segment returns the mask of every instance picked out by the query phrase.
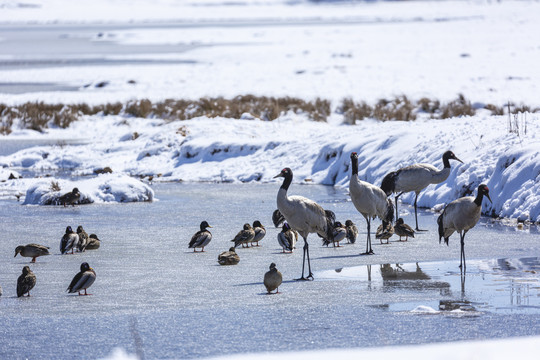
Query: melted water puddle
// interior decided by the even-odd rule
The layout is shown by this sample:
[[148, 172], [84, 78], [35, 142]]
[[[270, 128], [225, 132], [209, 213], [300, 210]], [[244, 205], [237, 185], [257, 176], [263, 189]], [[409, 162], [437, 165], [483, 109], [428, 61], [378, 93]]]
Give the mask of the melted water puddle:
[[404, 294], [418, 298], [418, 300], [380, 304], [375, 307], [389, 311], [406, 312], [422, 314], [443, 314], [477, 316], [485, 312], [508, 313], [540, 313], [540, 259], [536, 257], [515, 259], [475, 260], [467, 261], [467, 271], [461, 274], [458, 261], [419, 263], [367, 265], [316, 272], [316, 280], [331, 281], [361, 281], [369, 284], [368, 289], [375, 291], [391, 292], [397, 295]]

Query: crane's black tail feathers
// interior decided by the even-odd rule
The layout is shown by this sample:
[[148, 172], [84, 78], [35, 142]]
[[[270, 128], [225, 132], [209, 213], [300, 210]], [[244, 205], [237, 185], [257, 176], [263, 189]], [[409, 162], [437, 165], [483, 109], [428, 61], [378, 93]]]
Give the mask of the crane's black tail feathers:
[[278, 228], [282, 225], [285, 220], [284, 216], [281, 213], [277, 208], [273, 213], [272, 216], [272, 220], [276, 228]]
[[334, 238], [334, 225], [336, 217], [334, 212], [330, 210], [323, 210], [325, 211], [326, 225], [326, 236], [322, 237], [327, 241], [332, 242]]
[[399, 171], [400, 170], [396, 171], [393, 171], [387, 174], [383, 179], [380, 188], [385, 192], [387, 196], [391, 195], [395, 190], [395, 185]]
[[441, 240], [443, 237], [446, 245], [449, 245], [449, 237], [444, 237], [444, 232], [443, 221], [444, 211], [437, 219], [438, 228], [439, 238], [439, 245], [441, 242]]

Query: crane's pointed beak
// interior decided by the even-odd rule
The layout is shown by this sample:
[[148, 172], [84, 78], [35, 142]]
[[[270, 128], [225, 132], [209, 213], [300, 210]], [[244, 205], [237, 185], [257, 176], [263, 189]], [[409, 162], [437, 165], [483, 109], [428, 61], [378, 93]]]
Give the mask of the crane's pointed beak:
[[279, 173], [279, 174], [273, 177], [274, 178], [283, 177], [282, 173]]
[[486, 194], [487, 199], [491, 202], [489, 203], [492, 203], [492, 201], [489, 195], [490, 194]]
[[465, 163], [459, 159], [460, 158], [454, 157], [454, 160], [456, 160], [462, 163]]

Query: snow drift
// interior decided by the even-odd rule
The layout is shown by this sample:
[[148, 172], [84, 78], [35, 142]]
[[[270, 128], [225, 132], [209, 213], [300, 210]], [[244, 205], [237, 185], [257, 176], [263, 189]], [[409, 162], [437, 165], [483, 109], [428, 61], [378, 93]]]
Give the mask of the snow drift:
[[[111, 167], [116, 172], [141, 177], [150, 176], [156, 181], [207, 181], [230, 182], [269, 181], [285, 166], [292, 168], [296, 184], [307, 182], [348, 187], [350, 172], [350, 154], [353, 150], [359, 154], [359, 178], [379, 186], [385, 174], [404, 166], [422, 162], [442, 168], [442, 153], [451, 149], [464, 163], [451, 162], [452, 171], [446, 182], [426, 188], [418, 198], [419, 206], [441, 210], [445, 204], [461, 196], [474, 195], [480, 182], [488, 185], [493, 202], [484, 204], [483, 214], [540, 222], [540, 114], [522, 114], [522, 123], [527, 123], [527, 130], [510, 131], [507, 116], [478, 115], [473, 117], [439, 120], [419, 120], [412, 122], [395, 122], [360, 121], [354, 126], [324, 123], [310, 121], [300, 114], [288, 113], [273, 121], [198, 118], [191, 120], [170, 122], [157, 119], [124, 118], [116, 116], [91, 116], [74, 123], [67, 130], [51, 129], [45, 134], [35, 134], [36, 138], [70, 137], [75, 140], [85, 133], [79, 145], [41, 146], [30, 148], [0, 158], [0, 167], [37, 171], [71, 169], [77, 175], [91, 175], [98, 168]], [[101, 176], [88, 181], [89, 187], [77, 186], [94, 201], [152, 201], [153, 194], [149, 188], [137, 180], [127, 183], [128, 176]], [[32, 187], [27, 191], [28, 203], [40, 203], [50, 187], [50, 181]], [[414, 192], [401, 196], [403, 203], [414, 202]], [[10, 186], [7, 180], [0, 188]]]
[[[120, 202], [154, 201], [154, 191], [147, 185], [138, 180], [125, 175], [115, 174], [103, 174], [94, 178], [77, 181], [71, 181], [60, 179], [54, 179], [42, 180], [30, 185], [26, 192], [24, 204], [53, 205], [58, 204], [58, 198], [75, 187], [78, 188], [81, 194], [79, 204], [97, 203]], [[54, 189], [59, 187], [61, 190]]]

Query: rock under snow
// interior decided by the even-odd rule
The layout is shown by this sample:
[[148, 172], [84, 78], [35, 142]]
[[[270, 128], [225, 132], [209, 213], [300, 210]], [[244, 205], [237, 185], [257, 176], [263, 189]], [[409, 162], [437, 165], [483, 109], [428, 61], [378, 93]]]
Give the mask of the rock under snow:
[[[27, 189], [24, 204], [50, 205], [54, 205], [58, 204], [58, 198], [76, 187], [80, 190], [81, 196], [78, 204], [97, 203], [122, 202], [153, 201], [154, 197], [154, 192], [149, 186], [134, 178], [124, 175], [102, 174], [94, 178], [77, 181], [71, 181], [60, 179], [53, 179], [41, 180], [33, 184]], [[56, 190], [59, 186], [60, 190]]]

